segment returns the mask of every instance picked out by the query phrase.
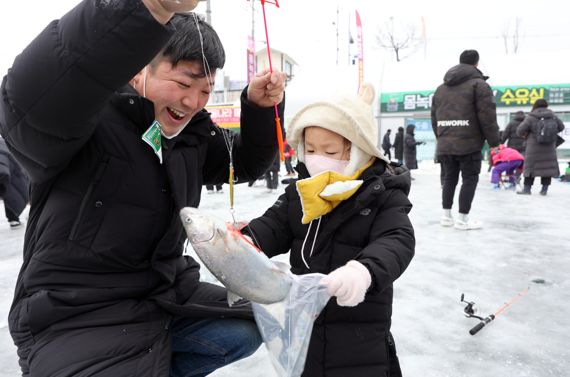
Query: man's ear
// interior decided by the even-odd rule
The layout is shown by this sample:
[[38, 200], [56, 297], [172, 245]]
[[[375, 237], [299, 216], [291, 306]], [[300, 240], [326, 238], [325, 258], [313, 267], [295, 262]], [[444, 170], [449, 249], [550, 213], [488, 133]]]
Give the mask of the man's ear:
[[145, 71], [147, 68], [145, 67], [134, 76], [129, 82], [132, 87], [137, 91], [139, 95], [143, 96], [143, 91], [145, 76]]

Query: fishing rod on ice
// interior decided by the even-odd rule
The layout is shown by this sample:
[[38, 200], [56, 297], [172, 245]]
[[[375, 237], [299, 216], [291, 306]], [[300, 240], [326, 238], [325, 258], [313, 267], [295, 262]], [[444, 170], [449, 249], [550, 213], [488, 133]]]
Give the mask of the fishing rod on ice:
[[467, 304], [463, 311], [465, 316], [469, 318], [474, 318], [479, 319], [480, 322], [468, 331], [472, 335], [476, 334], [487, 325], [492, 322], [495, 318], [501, 314], [508, 308], [527, 294], [530, 289], [527, 287], [500, 307], [499, 309], [492, 314], [490, 314], [486, 317], [482, 317], [476, 314], [478, 310], [474, 301], [466, 301], [463, 292], [461, 295], [460, 301]]

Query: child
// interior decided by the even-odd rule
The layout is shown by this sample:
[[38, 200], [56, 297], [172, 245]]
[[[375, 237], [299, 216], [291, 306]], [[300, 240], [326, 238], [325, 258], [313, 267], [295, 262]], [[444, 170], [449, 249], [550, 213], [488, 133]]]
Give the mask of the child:
[[516, 186], [515, 171], [523, 166], [524, 158], [521, 153], [514, 149], [500, 145], [498, 150], [492, 150], [491, 153], [492, 165], [494, 166], [492, 172], [491, 181], [494, 189], [500, 189], [500, 182], [502, 173], [505, 172], [509, 177], [509, 181], [513, 190]]
[[415, 245], [414, 231], [408, 216], [412, 206], [407, 197], [411, 183], [408, 169], [397, 164], [391, 165], [376, 146], [377, 126], [370, 105], [375, 95], [371, 86], [364, 85], [358, 98], [345, 98], [314, 103], [301, 110], [291, 121], [287, 134], [290, 142], [297, 150], [299, 181], [289, 185], [273, 206], [262, 216], [253, 220], [241, 231], [253, 239], [270, 257], [290, 252], [291, 271], [296, 274], [318, 273], [329, 274], [321, 282], [333, 297], [316, 320], [312, 332], [303, 377], [316, 376], [401, 376], [395, 345], [390, 331], [393, 291], [392, 284], [404, 271], [413, 257]]

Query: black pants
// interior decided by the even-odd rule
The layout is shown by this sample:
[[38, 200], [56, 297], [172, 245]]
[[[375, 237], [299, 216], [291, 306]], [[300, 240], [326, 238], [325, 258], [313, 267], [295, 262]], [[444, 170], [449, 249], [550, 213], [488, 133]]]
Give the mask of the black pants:
[[6, 217], [8, 221], [19, 221], [19, 215], [14, 212], [4, 203], [5, 207], [5, 211]]
[[293, 169], [291, 161], [291, 157], [287, 157], [289, 158], [285, 158], [285, 164], [286, 170], [288, 174], [292, 174], [294, 173], [294, 169]]
[[[524, 180], [524, 186], [532, 186], [534, 182], [535, 177], [525, 177]], [[544, 186], [549, 186], [551, 183], [551, 177], [541, 177], [541, 184]]]
[[277, 189], [278, 185], [278, 171], [276, 170], [269, 170], [265, 172], [265, 177], [268, 189]]
[[[214, 185], [206, 185], [206, 189], [210, 191], [213, 191], [214, 189]], [[222, 190], [222, 186], [224, 185], [220, 184], [215, 186], [216, 187], [216, 191], [220, 191]]]
[[388, 160], [391, 160], [391, 152], [389, 147], [388, 149], [384, 149], [384, 155], [388, 157]]
[[466, 214], [470, 212], [471, 206], [475, 193], [481, 169], [482, 161], [482, 156], [480, 151], [465, 155], [441, 155], [439, 156], [444, 174], [443, 179], [442, 202], [443, 209], [451, 209], [453, 204], [455, 189], [458, 183], [459, 177], [461, 171], [462, 183], [459, 198], [459, 213]]

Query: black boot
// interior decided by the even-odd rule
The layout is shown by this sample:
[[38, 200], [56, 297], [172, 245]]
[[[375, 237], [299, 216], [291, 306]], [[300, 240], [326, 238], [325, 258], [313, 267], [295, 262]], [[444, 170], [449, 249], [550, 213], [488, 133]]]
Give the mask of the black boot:
[[540, 195], [545, 196], [547, 195], [548, 187], [548, 185], [543, 185], [541, 191], [540, 190]]
[[524, 185], [523, 189], [522, 191], [518, 191], [517, 194], [524, 195], [531, 195], [531, 186], [529, 185]]

